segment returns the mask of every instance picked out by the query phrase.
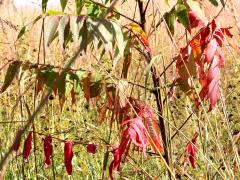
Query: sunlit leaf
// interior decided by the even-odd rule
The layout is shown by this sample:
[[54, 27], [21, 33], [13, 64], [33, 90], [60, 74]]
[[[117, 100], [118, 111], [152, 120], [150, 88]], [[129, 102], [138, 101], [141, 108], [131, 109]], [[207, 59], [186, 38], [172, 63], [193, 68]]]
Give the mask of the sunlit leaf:
[[113, 21], [111, 21], [113, 28], [115, 37], [119, 51], [119, 52], [121, 56], [123, 55], [126, 43], [125, 44], [124, 38], [121, 27], [115, 22]]
[[126, 93], [128, 86], [128, 81], [124, 80], [119, 80], [117, 85], [119, 92], [119, 102], [121, 107], [125, 107], [127, 102], [126, 99], [127, 94]]
[[195, 12], [196, 12], [197, 15], [200, 19], [205, 20], [206, 18], [204, 12], [200, 7], [199, 2], [192, 0], [187, 0], [187, 4], [189, 5], [190, 9], [191, 9]]
[[44, 37], [45, 43], [45, 48], [47, 48], [54, 39], [56, 37], [55, 34], [56, 34], [60, 19], [60, 17], [54, 16], [52, 17], [50, 17], [50, 19], [48, 23], [47, 28], [46, 28]]
[[87, 12], [88, 16], [98, 17], [98, 16], [101, 12], [101, 11], [100, 7], [96, 4], [92, 3], [90, 3], [86, 5], [87, 9]]
[[88, 23], [89, 22], [94, 32], [97, 36], [99, 38], [100, 38], [104, 45], [106, 51], [110, 53], [112, 53], [112, 49], [113, 35], [113, 31], [112, 24], [108, 21], [104, 19], [95, 18], [92, 20], [89, 19]]

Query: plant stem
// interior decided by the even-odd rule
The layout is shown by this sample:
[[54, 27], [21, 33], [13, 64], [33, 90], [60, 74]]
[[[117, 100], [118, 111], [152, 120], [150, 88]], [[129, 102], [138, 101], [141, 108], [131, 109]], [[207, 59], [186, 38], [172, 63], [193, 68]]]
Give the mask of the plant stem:
[[[167, 138], [165, 124], [163, 117], [163, 109], [161, 93], [160, 89], [157, 87], [160, 87], [160, 82], [158, 77], [157, 76], [156, 69], [154, 65], [152, 67], [151, 65], [152, 82], [153, 80], [154, 87], [156, 90], [154, 93], [156, 100], [158, 112], [159, 124], [160, 129], [163, 141], [165, 154], [164, 158], [165, 158], [167, 164], [169, 165], [169, 157], [167, 145]], [[143, 31], [146, 32], [146, 21], [145, 16], [147, 9], [143, 7], [143, 2], [139, 0], [138, 0], [138, 4], [140, 16], [140, 25]], [[150, 63], [150, 62], [152, 58], [150, 53], [148, 53], [146, 57], [148, 63]], [[168, 170], [169, 177], [171, 180], [171, 175], [169, 171]]]

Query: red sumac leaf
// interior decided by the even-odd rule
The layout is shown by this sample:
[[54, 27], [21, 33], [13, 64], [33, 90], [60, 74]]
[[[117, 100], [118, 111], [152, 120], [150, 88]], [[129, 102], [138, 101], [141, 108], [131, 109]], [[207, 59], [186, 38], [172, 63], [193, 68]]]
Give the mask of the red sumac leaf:
[[92, 144], [88, 144], [87, 147], [87, 152], [90, 153], [95, 154], [96, 153], [96, 149], [97, 149], [96, 145]]
[[119, 151], [119, 148], [115, 147], [113, 149], [113, 153], [114, 159], [111, 163], [109, 167], [109, 174], [111, 179], [113, 179], [112, 172], [113, 174], [113, 170], [114, 171], [118, 173], [120, 170], [121, 155]]
[[156, 153], [161, 152], [159, 153], [164, 153], [163, 141], [162, 140], [161, 134], [156, 118], [155, 118], [153, 110], [150, 107], [146, 106], [145, 106], [140, 113], [143, 119], [144, 124], [148, 133], [148, 141], [152, 148]]
[[188, 143], [185, 149], [184, 155], [184, 159], [186, 163], [187, 162], [190, 161], [192, 168], [195, 169], [196, 167], [195, 156], [197, 152], [196, 145], [196, 140], [198, 136], [198, 133], [195, 133], [191, 141], [191, 142]]
[[212, 39], [207, 46], [205, 50], [206, 50], [206, 61], [207, 63], [211, 63], [211, 61], [212, 61], [218, 47], [218, 44], [216, 40], [214, 39]]
[[52, 149], [52, 138], [49, 134], [49, 136], [46, 136], [44, 139], [44, 154], [45, 168], [48, 168], [49, 167], [51, 163]]
[[32, 143], [31, 145], [32, 141], [32, 132], [29, 132], [29, 133], [26, 139], [25, 139], [23, 151], [22, 156], [24, 160], [26, 160], [30, 154], [32, 147]]
[[133, 119], [132, 119], [130, 123], [129, 130], [128, 128], [129, 132], [128, 131], [131, 140], [134, 144], [142, 149], [145, 156], [146, 156], [146, 147], [148, 143], [147, 138], [146, 131], [144, 125], [142, 121], [143, 120], [138, 117], [137, 117]]
[[[199, 27], [203, 27], [205, 24], [201, 18], [200, 20], [200, 17], [196, 14], [198, 13], [194, 12], [191, 8], [188, 13], [190, 25], [191, 30], [193, 28]], [[190, 29], [189, 30], [190, 32]]]
[[72, 174], [72, 163], [73, 153], [72, 148], [73, 142], [69, 140], [67, 140], [66, 142], [65, 140], [64, 149], [64, 159], [66, 170], [69, 176], [70, 175]]

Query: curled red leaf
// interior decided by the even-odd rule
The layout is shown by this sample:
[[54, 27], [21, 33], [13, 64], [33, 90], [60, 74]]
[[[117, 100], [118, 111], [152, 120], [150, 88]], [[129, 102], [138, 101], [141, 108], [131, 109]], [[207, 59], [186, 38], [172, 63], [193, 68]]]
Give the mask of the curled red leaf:
[[131, 120], [133, 121], [130, 123], [129, 132], [130, 138], [133, 143], [137, 146], [141, 148], [145, 156], [146, 156], [146, 147], [148, 143], [147, 139], [146, 130], [141, 118], [137, 117]]
[[87, 152], [90, 153], [95, 154], [96, 153], [96, 149], [97, 149], [96, 145], [92, 144], [88, 144], [87, 147]]
[[45, 168], [48, 168], [49, 167], [51, 163], [52, 149], [52, 138], [49, 134], [49, 136], [46, 136], [44, 139], [44, 154]]
[[196, 141], [198, 136], [198, 133], [195, 133], [191, 141], [191, 142], [188, 143], [185, 149], [184, 156], [185, 163], [186, 162], [190, 162], [193, 169], [197, 168], [196, 167], [196, 163], [195, 158], [197, 151], [196, 145]]
[[115, 146], [113, 148], [113, 152], [114, 158], [109, 167], [109, 174], [111, 179], [113, 179], [113, 178], [112, 174], [114, 170], [114, 172], [119, 173], [120, 169], [120, 165], [121, 161], [125, 158], [123, 156], [125, 155], [125, 157], [127, 156], [129, 148], [130, 148], [130, 138], [128, 129], [124, 130], [126, 131], [123, 131], [119, 147]]
[[64, 149], [64, 159], [66, 170], [69, 176], [70, 175], [72, 174], [72, 163], [73, 153], [72, 148], [73, 142], [69, 140], [67, 140], [66, 142], [65, 140]]
[[111, 163], [109, 167], [109, 174], [111, 179], [113, 179], [113, 171], [117, 172], [117, 174], [120, 170], [120, 166], [121, 158], [122, 154], [120, 153], [119, 148], [115, 147], [113, 149], [113, 153], [114, 159]]
[[32, 147], [32, 143], [31, 145], [32, 139], [32, 132], [29, 132], [29, 133], [26, 139], [25, 139], [23, 151], [22, 156], [24, 160], [26, 160], [30, 154]]

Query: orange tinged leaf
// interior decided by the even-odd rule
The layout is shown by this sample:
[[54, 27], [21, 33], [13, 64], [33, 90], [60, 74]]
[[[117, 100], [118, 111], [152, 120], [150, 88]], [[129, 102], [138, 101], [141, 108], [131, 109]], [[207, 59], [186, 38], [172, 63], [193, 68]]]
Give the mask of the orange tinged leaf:
[[148, 141], [152, 148], [155, 152], [156, 153], [164, 153], [163, 141], [162, 140], [161, 134], [156, 118], [155, 118], [153, 110], [150, 107], [146, 106], [140, 111], [140, 115], [143, 119], [144, 124], [146, 129], [148, 133]]
[[200, 40], [199, 39], [195, 39], [191, 41], [191, 45], [192, 49], [193, 57], [195, 59], [201, 56], [202, 52]]

